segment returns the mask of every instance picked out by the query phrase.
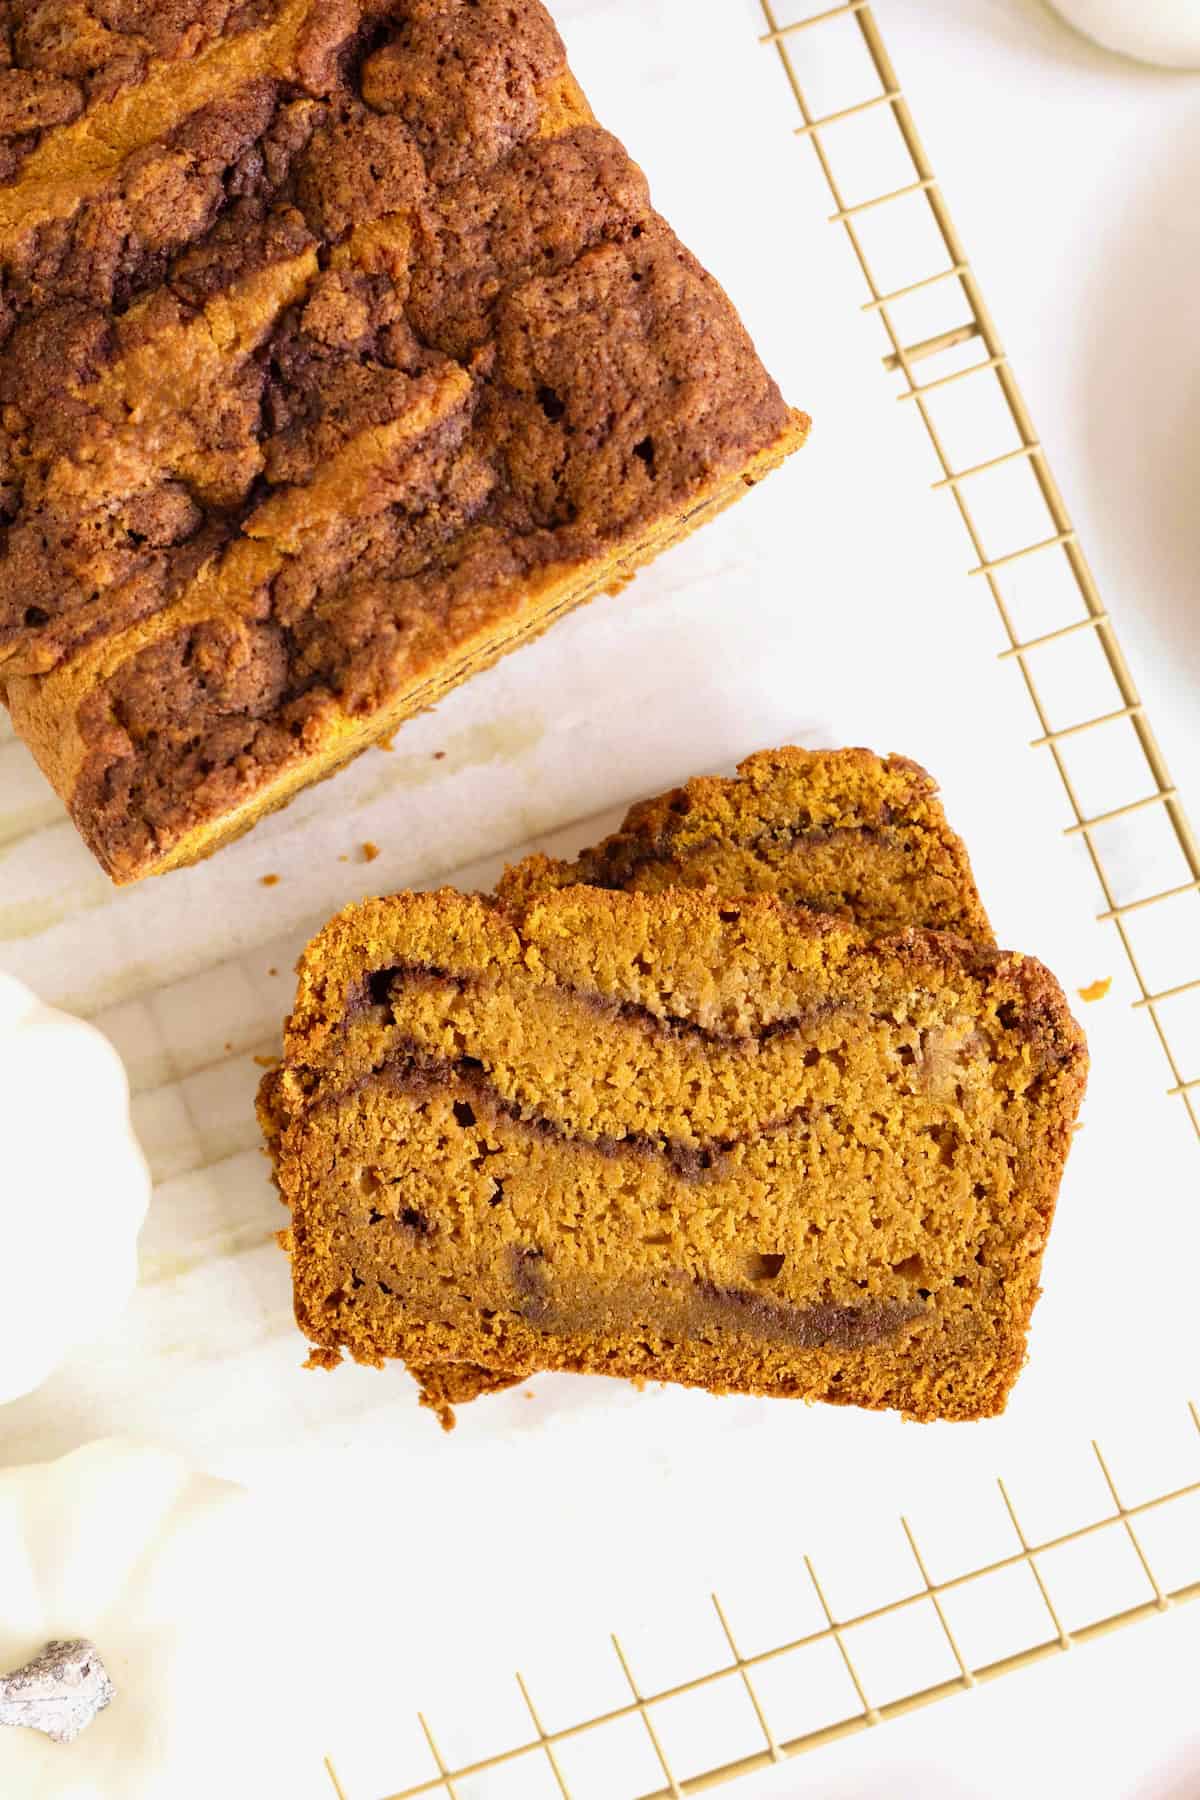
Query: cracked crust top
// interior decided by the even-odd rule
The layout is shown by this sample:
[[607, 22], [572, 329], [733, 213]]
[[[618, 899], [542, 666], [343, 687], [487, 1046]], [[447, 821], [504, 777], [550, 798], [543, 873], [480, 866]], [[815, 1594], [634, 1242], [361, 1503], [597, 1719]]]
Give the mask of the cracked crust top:
[[590, 116], [544, 7], [522, 0], [9, 0], [0, 22], [0, 683], [89, 842], [113, 874], [136, 873], [182, 832], [228, 811], [281, 768], [321, 754], [333, 720], [369, 721], [402, 688], [496, 629], [513, 597], [611, 558], [768, 453], [801, 441], [806, 422], [786, 408], [725, 296], [652, 210], [642, 173]]

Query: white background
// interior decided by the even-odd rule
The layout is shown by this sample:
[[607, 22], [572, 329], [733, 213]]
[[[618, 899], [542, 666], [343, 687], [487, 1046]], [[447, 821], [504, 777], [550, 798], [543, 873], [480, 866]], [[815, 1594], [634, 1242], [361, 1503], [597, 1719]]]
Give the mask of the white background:
[[[650, 171], [658, 204], [731, 291], [789, 397], [814, 415], [812, 444], [738, 508], [655, 566], [618, 600], [598, 602], [405, 729], [390, 757], [375, 752], [206, 865], [114, 897], [16, 744], [1, 743], [0, 962], [52, 1000], [95, 1016], [125, 1054], [159, 1187], [143, 1243], [143, 1283], [123, 1324], [2, 1418], [0, 1459], [15, 1463], [115, 1429], [155, 1438], [277, 1494], [281, 1531], [294, 1530], [326, 1646], [320, 1686], [350, 1800], [401, 1784], [414, 1707], [425, 1703], [451, 1757], [492, 1750], [491, 1686], [521, 1661], [544, 1707], [565, 1719], [614, 1699], [588, 1658], [608, 1627], [627, 1631], [646, 1687], [714, 1663], [700, 1618], [715, 1584], [739, 1621], [812, 1603], [790, 1585], [809, 1549], [841, 1615], [912, 1585], [895, 1517], [908, 1511], [931, 1560], [1010, 1551], [991, 1478], [1004, 1471], [1030, 1536], [1051, 1536], [1105, 1505], [1087, 1440], [1099, 1435], [1130, 1498], [1200, 1474], [1186, 1403], [1195, 1371], [1192, 1272], [1200, 1263], [1195, 1144], [1132, 992], [1064, 807], [1022, 692], [946, 494], [936, 495], [921, 427], [879, 367], [881, 344], [792, 106], [750, 0], [561, 0], [556, 12], [595, 110]], [[1045, 958], [1069, 990], [1111, 974], [1113, 993], [1085, 1014], [1095, 1062], [1090, 1099], [1063, 1193], [1027, 1370], [1003, 1421], [923, 1431], [895, 1420], [560, 1379], [465, 1410], [455, 1438], [443, 1441], [399, 1374], [303, 1374], [250, 1099], [287, 1002], [286, 968], [310, 930], [353, 895], [444, 878], [488, 882], [505, 850], [594, 837], [634, 797], [787, 739], [905, 750], [938, 775], [1002, 940]], [[879, 20], [1185, 794], [1200, 794], [1193, 716], [1200, 647], [1192, 590], [1199, 535], [1194, 288], [1200, 267], [1194, 171], [1200, 142], [1200, 81], [1137, 71], [1087, 48], [1029, 0], [880, 0]], [[1182, 1672], [1200, 1646], [1200, 1622], [1184, 1612], [812, 1756], [756, 1784], [764, 1794], [1127, 1795], [1153, 1800], [1200, 1789], [1192, 1694]], [[1053, 1576], [1081, 1615], [1140, 1600], [1145, 1590], [1110, 1567]]]

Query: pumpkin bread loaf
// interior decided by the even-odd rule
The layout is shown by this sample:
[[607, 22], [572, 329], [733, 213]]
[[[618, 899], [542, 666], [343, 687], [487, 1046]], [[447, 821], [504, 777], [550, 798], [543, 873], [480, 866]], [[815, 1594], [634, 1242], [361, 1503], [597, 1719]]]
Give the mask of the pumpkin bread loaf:
[[642, 173], [594, 120], [539, 0], [128, 0], [105, 6], [10, 0], [0, 41], [0, 696], [104, 868], [121, 883], [202, 857], [585, 598], [620, 585], [633, 569], [739, 495], [804, 439], [808, 421], [785, 406], [726, 297], [652, 209]]
[[540, 1368], [673, 1380], [709, 1389], [897, 1407], [915, 1418], [971, 1419], [1000, 1411], [1021, 1363], [1042, 1252], [1085, 1079], [1085, 1045], [1055, 981], [1036, 961], [917, 928], [876, 939], [845, 922], [761, 895], [736, 899], [679, 889], [633, 894], [573, 886], [532, 899], [519, 913], [447, 890], [368, 902], [338, 915], [305, 952], [282, 1065], [265, 1080], [259, 1109], [286, 1205], [297, 1317], [321, 1364], [403, 1357], [414, 1369], [474, 1366], [485, 1386]]

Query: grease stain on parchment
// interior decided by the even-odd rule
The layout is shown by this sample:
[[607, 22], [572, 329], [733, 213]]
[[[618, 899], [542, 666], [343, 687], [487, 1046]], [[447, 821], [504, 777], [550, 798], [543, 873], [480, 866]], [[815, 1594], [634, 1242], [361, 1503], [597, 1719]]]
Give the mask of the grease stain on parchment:
[[363, 807], [397, 790], [410, 790], [440, 782], [465, 770], [497, 762], [513, 762], [532, 751], [542, 739], [546, 727], [540, 714], [528, 709], [474, 725], [445, 738], [437, 754], [427, 751], [414, 754], [390, 753], [380, 774], [365, 785], [356, 802]]
[[261, 1250], [276, 1244], [280, 1227], [256, 1221], [247, 1221], [240, 1225], [232, 1225], [172, 1251], [143, 1251], [139, 1257], [139, 1286], [144, 1287], [178, 1281], [214, 1263]]
[[115, 896], [115, 889], [106, 880], [100, 879], [91, 885], [73, 890], [69, 893], [0, 905], [0, 942], [13, 942], [38, 936], [79, 914], [98, 909], [111, 903]]
[[0, 822], [0, 848], [7, 848], [32, 835], [36, 832], [53, 826], [61, 820], [63, 811], [61, 803], [55, 795], [47, 798], [41, 796], [23, 807], [6, 811]]

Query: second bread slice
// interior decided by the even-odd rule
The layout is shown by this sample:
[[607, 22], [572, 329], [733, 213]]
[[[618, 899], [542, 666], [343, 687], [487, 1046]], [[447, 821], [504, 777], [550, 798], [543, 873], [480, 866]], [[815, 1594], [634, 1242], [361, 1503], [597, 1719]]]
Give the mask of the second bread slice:
[[882, 757], [862, 748], [811, 751], [788, 746], [751, 755], [739, 765], [737, 778], [703, 777], [632, 807], [619, 831], [567, 863], [533, 855], [507, 870], [496, 892], [502, 903], [517, 907], [552, 888], [580, 885], [647, 893], [678, 887], [710, 889], [723, 894], [762, 893], [851, 921], [869, 933], [891, 932], [910, 926], [951, 932], [978, 942], [994, 943], [963, 843], [948, 824], [932, 777], [916, 763], [897, 755]]

